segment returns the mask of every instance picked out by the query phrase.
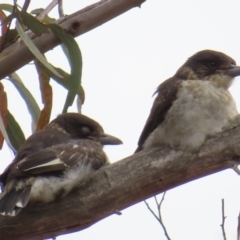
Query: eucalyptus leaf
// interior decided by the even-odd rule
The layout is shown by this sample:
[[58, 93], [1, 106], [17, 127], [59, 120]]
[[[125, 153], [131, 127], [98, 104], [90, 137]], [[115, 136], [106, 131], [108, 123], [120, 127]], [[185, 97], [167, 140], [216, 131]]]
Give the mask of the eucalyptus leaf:
[[15, 119], [13, 115], [8, 110], [7, 117], [7, 124], [6, 131], [8, 136], [9, 142], [10, 140], [11, 145], [16, 152], [22, 144], [25, 140], [25, 137], [23, 132], [17, 121]]
[[78, 93], [79, 87], [81, 83], [82, 67], [82, 57], [80, 49], [77, 43], [73, 37], [69, 34], [64, 33], [63, 29], [62, 28], [58, 26], [53, 24], [48, 24], [49, 28], [51, 28], [55, 35], [62, 41], [68, 52], [68, 54], [69, 58], [68, 58], [70, 65], [71, 69], [71, 73], [68, 80], [68, 92], [66, 100], [64, 105], [63, 112], [63, 113], [67, 112], [68, 107], [71, 106], [77, 93]]
[[14, 73], [10, 75], [9, 80], [14, 85], [25, 102], [32, 119], [32, 132], [34, 132], [36, 128], [40, 115], [40, 109], [36, 101], [29, 90], [27, 89], [21, 80], [19, 76], [15, 73]]
[[43, 55], [34, 44], [32, 40], [30, 38], [25, 32], [22, 27], [19, 23], [18, 21], [16, 24], [16, 28], [18, 33], [22, 40], [29, 49], [38, 60], [47, 68], [54, 74], [60, 78], [62, 78], [62, 76], [51, 66]]

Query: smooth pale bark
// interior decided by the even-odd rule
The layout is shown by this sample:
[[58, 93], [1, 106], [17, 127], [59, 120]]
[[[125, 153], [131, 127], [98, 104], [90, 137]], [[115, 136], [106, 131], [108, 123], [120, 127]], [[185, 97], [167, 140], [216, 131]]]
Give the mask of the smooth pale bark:
[[[59, 25], [68, 33], [75, 37], [85, 33], [105, 23], [127, 11], [135, 7], [140, 7], [145, 0], [104, 0], [97, 3], [87, 7], [59, 21]], [[28, 63], [34, 59], [33, 55], [24, 44], [18, 40], [5, 49], [0, 53], [0, 80], [14, 72]], [[34, 43], [43, 54], [57, 46], [61, 43], [59, 39], [52, 33], [42, 35], [33, 39]]]
[[240, 162], [240, 118], [237, 118], [225, 131], [207, 140], [198, 153], [185, 153], [168, 149], [154, 149], [147, 151], [143, 151], [101, 169], [83, 186], [65, 198], [57, 202], [46, 204], [30, 204], [16, 217], [0, 217], [0, 232], [1, 240], [41, 239], [81, 230], [116, 212], [157, 194], [198, 178], [229, 168], [235, 168]]

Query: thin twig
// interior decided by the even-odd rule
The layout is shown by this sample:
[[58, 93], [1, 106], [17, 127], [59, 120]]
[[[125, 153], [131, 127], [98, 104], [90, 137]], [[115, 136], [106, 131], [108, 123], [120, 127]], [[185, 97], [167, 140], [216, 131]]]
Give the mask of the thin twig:
[[[155, 198], [154, 196], [158, 210], [159, 218], [162, 223], [161, 209], [161, 206], [164, 200], [164, 199], [166, 192], [164, 192], [162, 197], [159, 204], [155, 195]], [[163, 228], [165, 228], [164, 225]]]
[[223, 239], [226, 240], [227, 240], [224, 226], [226, 217], [224, 211], [224, 199], [222, 199], [222, 224], [220, 225], [222, 230]]
[[153, 215], [157, 220], [163, 229], [165, 235], [168, 240], [172, 240], [171, 239], [163, 222], [161, 212], [161, 207], [164, 200], [164, 199], [166, 192], [164, 192], [162, 197], [159, 203], [158, 202], [157, 198], [158, 197], [154, 196], [155, 202], [157, 206], [158, 212], [158, 216], [154, 213], [152, 209], [151, 209], [146, 201], [144, 201], [147, 207]]
[[164, 192], [160, 202], [157, 206], [158, 207], [159, 219], [161, 221], [159, 221], [164, 231], [164, 233], [167, 239], [170, 240], [171, 240], [171, 239], [163, 222], [161, 212], [161, 207], [164, 200], [164, 198], [166, 194], [166, 192]]
[[149, 210], [157, 220], [159, 223], [159, 218], [158, 217], [153, 211], [148, 204], [146, 200], [144, 200], [144, 202]]
[[45, 19], [43, 18], [58, 4], [58, 0], [54, 0], [39, 14], [36, 18], [39, 20]]
[[23, 3], [22, 11], [25, 11], [26, 12], [30, 4], [30, 0], [25, 0], [24, 5]]
[[58, 0], [58, 12], [60, 17], [64, 17], [63, 4], [63, 0]]
[[237, 240], [240, 240], [240, 211], [238, 217], [238, 221], [237, 234]]
[[[159, 204], [156, 196], [154, 196], [155, 201], [158, 211], [158, 216], [160, 216], [161, 215], [160, 212]], [[164, 193], [165, 195], [165, 192]], [[158, 217], [158, 218], [159, 218], [160, 217]]]

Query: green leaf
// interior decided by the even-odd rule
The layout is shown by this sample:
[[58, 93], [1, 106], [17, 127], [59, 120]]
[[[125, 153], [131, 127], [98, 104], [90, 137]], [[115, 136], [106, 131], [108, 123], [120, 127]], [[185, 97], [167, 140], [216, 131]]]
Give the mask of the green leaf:
[[61, 79], [56, 76], [53, 75], [49, 77], [53, 78], [57, 83], [58, 83], [68, 90], [70, 86], [69, 81], [70, 83], [70, 74], [66, 72], [60, 68], [55, 67], [53, 66], [58, 73], [62, 76], [64, 77], [62, 78]]
[[82, 58], [80, 49], [77, 43], [74, 38], [70, 35], [63, 32], [62, 28], [59, 27], [59, 26], [52, 24], [47, 25], [49, 26], [56, 35], [63, 43], [65, 46], [68, 52], [70, 65], [71, 69], [71, 73], [68, 80], [68, 93], [63, 110], [63, 113], [67, 112], [68, 107], [71, 106], [78, 91], [79, 87], [81, 83], [82, 67]]
[[7, 124], [6, 115], [7, 117], [7, 95], [4, 89], [4, 86], [1, 81], [0, 84], [0, 110], [1, 122], [1, 126], [0, 128], [2, 133], [0, 133], [0, 149], [2, 149], [3, 143], [5, 138], [4, 135], [5, 127]]
[[11, 74], [9, 79], [13, 85], [14, 85], [25, 102], [29, 112], [32, 118], [32, 132], [34, 132], [36, 128], [40, 115], [40, 109], [36, 101], [30, 92], [25, 86], [19, 77], [16, 73], [12, 73], [14, 74]]
[[9, 147], [14, 153], [14, 154], [16, 153], [16, 149], [13, 147], [9, 138], [8, 134], [4, 125], [4, 123], [1, 113], [0, 115], [0, 130], [3, 137]]
[[41, 8], [38, 8], [33, 10], [29, 13], [33, 14], [38, 15], [45, 9]]
[[38, 36], [44, 33], [48, 33], [50, 32], [48, 27], [44, 24], [39, 21], [34, 17], [28, 13], [24, 11], [22, 12], [18, 10], [17, 11], [17, 16], [18, 20], [22, 23], [33, 32]]
[[52, 72], [47, 69], [44, 65], [39, 62], [38, 65], [42, 70], [43, 71], [47, 74], [58, 83], [64, 87], [64, 88], [69, 89], [69, 82], [70, 74], [61, 69], [56, 67], [51, 64], [52, 67], [62, 76], [64, 77], [60, 78], [52, 73]]
[[11, 144], [15, 150], [18, 150], [21, 145], [22, 145], [25, 140], [25, 137], [22, 130], [21, 129], [19, 125], [11, 113], [8, 110], [7, 117], [7, 125], [6, 130], [9, 140]]
[[0, 49], [2, 49], [2, 48], [7, 46], [16, 40], [17, 40], [17, 39], [19, 36], [16, 30], [14, 29], [9, 29], [2, 37], [0, 43]]
[[58, 76], [60, 78], [62, 78], [62, 76], [50, 65], [46, 59], [34, 44], [30, 38], [24, 31], [20, 24], [17, 21], [16, 28], [22, 40], [29, 49], [38, 60], [47, 68], [54, 74]]
[[0, 4], [0, 9], [10, 12], [14, 11], [13, 10], [13, 6], [9, 4]]
[[[56, 19], [54, 18], [52, 18], [47, 15], [42, 20], [42, 22], [44, 22], [46, 24], [55, 23], [56, 21]], [[30, 12], [32, 14], [37, 15], [41, 13], [44, 9], [42, 8], [37, 8], [39, 9], [35, 9]]]

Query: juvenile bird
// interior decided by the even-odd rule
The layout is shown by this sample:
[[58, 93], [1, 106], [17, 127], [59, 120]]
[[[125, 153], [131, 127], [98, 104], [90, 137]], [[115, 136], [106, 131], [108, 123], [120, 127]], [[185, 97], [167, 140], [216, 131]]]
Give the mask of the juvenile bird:
[[113, 145], [123, 143], [119, 139], [110, 135], [106, 134], [100, 124], [93, 120], [83, 115], [76, 113], [66, 113], [59, 116], [51, 122], [42, 130], [35, 133], [27, 139], [19, 149], [16, 156], [13, 161], [5, 170], [0, 177], [3, 186], [3, 191], [0, 195], [0, 214], [4, 215], [13, 216], [17, 215], [30, 201], [50, 202], [65, 196], [74, 189], [81, 185], [89, 174], [94, 172], [103, 166], [109, 163], [108, 159], [103, 150], [103, 146], [108, 144]]
[[229, 120], [235, 117], [238, 113], [235, 102], [228, 90], [232, 83], [234, 78], [240, 75], [240, 68], [232, 58], [223, 53], [211, 50], [203, 50], [193, 55], [177, 70], [176, 74], [159, 85], [155, 93], [157, 94], [148, 118], [139, 139], [138, 144], [137, 152], [141, 150], [156, 147], [167, 146], [175, 149], [179, 149], [189, 151], [195, 151], [199, 149], [207, 137], [221, 131], [223, 126], [227, 124]]

